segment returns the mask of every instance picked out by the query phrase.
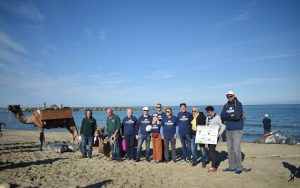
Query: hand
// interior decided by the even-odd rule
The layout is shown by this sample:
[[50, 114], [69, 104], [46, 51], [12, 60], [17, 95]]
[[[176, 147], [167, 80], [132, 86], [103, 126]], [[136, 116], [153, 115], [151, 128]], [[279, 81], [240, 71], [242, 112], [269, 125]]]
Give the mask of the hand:
[[122, 138], [125, 138], [125, 136], [122, 136]]
[[136, 137], [137, 141], [139, 138], [139, 136], [137, 134]]
[[161, 136], [161, 139], [164, 140], [164, 138], [165, 137]]
[[176, 140], [176, 135], [174, 135], [174, 140]]

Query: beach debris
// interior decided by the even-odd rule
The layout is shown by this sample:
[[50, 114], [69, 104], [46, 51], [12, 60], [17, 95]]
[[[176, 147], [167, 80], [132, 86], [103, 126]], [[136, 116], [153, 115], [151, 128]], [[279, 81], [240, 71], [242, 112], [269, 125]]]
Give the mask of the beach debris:
[[263, 136], [256, 141], [256, 143], [263, 144], [284, 144], [293, 145], [297, 144], [296, 140], [292, 137], [289, 137], [285, 135], [280, 131], [278, 130], [276, 130], [269, 133], [264, 134]]
[[46, 151], [53, 151], [58, 153], [71, 152], [75, 152], [80, 150], [80, 144], [71, 144], [68, 140], [67, 142], [63, 141], [55, 141], [53, 142], [47, 142], [45, 143], [47, 144], [43, 145], [43, 150]]

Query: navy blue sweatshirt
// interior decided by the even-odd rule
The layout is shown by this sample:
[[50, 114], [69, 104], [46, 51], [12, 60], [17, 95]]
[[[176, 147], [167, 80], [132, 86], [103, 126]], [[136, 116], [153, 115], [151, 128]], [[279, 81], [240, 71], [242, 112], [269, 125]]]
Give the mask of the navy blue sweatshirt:
[[227, 102], [224, 106], [221, 114], [221, 118], [223, 122], [224, 122], [226, 126], [226, 130], [229, 131], [242, 130], [243, 128], [243, 120], [242, 116], [243, 108], [241, 103], [236, 99], [232, 102]]
[[150, 134], [150, 133], [146, 131], [146, 126], [151, 125], [152, 121], [152, 117], [149, 115], [146, 117], [145, 118], [143, 114], [142, 116], [140, 116], [137, 122], [137, 125], [136, 134], [146, 135]]
[[177, 134], [178, 129], [177, 124], [177, 118], [175, 116], [171, 116], [170, 118], [166, 116], [163, 120], [162, 118], [161, 129], [161, 135], [163, 135], [164, 139], [173, 139], [175, 134]]
[[135, 130], [137, 122], [137, 118], [135, 116], [131, 116], [130, 119], [127, 115], [126, 118], [125, 116], [122, 122], [123, 134], [126, 135], [133, 135], [135, 134]]
[[178, 132], [180, 136], [184, 136], [190, 133], [191, 121], [191, 116], [192, 116], [190, 112], [184, 111], [186, 112], [179, 112], [177, 116], [177, 124], [179, 128], [179, 131]]
[[166, 113], [161, 111], [160, 113], [156, 112], [152, 115], [157, 114], [158, 120], [161, 122], [163, 118], [167, 117], [166, 116]]
[[152, 124], [151, 134], [152, 133], [160, 133], [160, 130], [161, 124]]

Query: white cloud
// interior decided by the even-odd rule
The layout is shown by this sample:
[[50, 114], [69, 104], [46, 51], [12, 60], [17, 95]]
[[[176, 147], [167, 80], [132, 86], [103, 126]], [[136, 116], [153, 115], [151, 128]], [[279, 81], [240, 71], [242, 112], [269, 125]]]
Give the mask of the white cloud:
[[246, 7], [246, 8], [240, 10], [234, 15], [231, 18], [227, 19], [226, 19], [215, 24], [214, 23], [214, 28], [219, 29], [232, 24], [235, 23], [240, 23], [248, 21], [256, 14], [256, 10], [254, 10], [254, 5], [256, 4], [248, 4]]
[[100, 36], [98, 36], [101, 41], [106, 40], [106, 33], [107, 32], [101, 31], [97, 34]]
[[262, 60], [277, 59], [291, 57], [298, 56], [300, 55], [299, 51], [298, 53], [290, 53], [282, 54], [274, 55], [264, 56], [256, 58], [255, 58], [249, 61], [258, 61]]
[[29, 0], [25, 0], [27, 1], [6, 1], [5, 3], [3, 0], [0, 4], [1, 7], [7, 11], [8, 11], [22, 18], [37, 21], [41, 21], [45, 20], [45, 17], [41, 12], [34, 2], [35, 1]]
[[148, 75], [144, 76], [144, 79], [156, 80], [160, 80], [169, 79], [175, 76], [174, 75], [174, 74], [168, 71], [160, 70], [155, 70], [155, 71]]
[[13, 50], [20, 53], [25, 54], [27, 53], [26, 49], [20, 44], [18, 43], [5, 33], [1, 31], [0, 32], [0, 47], [11, 50]]

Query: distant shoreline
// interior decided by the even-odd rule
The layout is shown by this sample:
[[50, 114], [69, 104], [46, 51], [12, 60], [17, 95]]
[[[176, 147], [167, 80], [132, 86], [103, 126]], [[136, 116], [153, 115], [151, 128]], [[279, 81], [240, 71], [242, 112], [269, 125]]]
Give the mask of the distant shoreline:
[[[130, 108], [133, 110], [143, 110], [141, 109], [145, 106], [116, 106], [112, 107], [68, 107], [70, 108], [75, 112], [85, 111], [88, 109], [92, 110], [93, 111], [105, 111], [110, 108], [114, 110], [115, 111], [124, 111]], [[293, 106], [300, 105], [300, 104], [255, 104], [247, 105], [247, 104], [243, 106], [276, 106], [280, 105], [281, 106], [286, 105]], [[21, 106], [22, 111], [25, 112], [33, 112], [31, 111], [46, 109], [43, 107], [23, 107]], [[147, 106], [151, 109], [149, 110], [156, 110], [155, 106]], [[179, 105], [175, 105], [171, 106], [167, 105], [163, 108], [178, 106]], [[206, 105], [189, 105], [190, 107], [195, 106], [208, 106]], [[215, 106], [223, 106], [223, 104], [219, 105], [212, 105]], [[7, 107], [0, 107], [0, 108], [7, 109]]]

